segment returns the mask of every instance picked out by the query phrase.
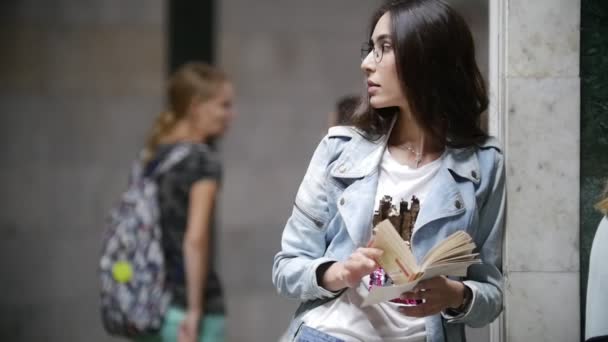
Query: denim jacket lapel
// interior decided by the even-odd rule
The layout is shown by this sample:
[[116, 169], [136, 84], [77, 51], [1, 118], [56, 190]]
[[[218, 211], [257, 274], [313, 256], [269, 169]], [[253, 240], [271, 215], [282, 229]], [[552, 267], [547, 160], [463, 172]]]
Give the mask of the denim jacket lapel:
[[[471, 181], [476, 184], [479, 182], [479, 163], [476, 155], [473, 149], [468, 148], [464, 149], [447, 148], [442, 165], [434, 179], [424, 204], [421, 207], [415, 226], [415, 230], [412, 239], [413, 242], [417, 235], [421, 234], [429, 223], [443, 218], [455, 216], [464, 213], [467, 209], [456, 178], [459, 177], [465, 180]], [[417, 259], [421, 259], [427, 251], [426, 250], [413, 248], [413, 251]], [[414, 246], [418, 245], [414, 241]]]
[[337, 206], [350, 237], [356, 246], [365, 246], [371, 237], [371, 228], [374, 207], [374, 203], [378, 181], [378, 166], [386, 146], [387, 136], [375, 141], [366, 140], [363, 136], [355, 134], [353, 140], [344, 150], [330, 171], [330, 176], [348, 183], [352, 182], [337, 199]]
[[[421, 206], [420, 211], [415, 224], [414, 232], [412, 236], [413, 246], [418, 246], [415, 239], [421, 234], [424, 235], [425, 228], [430, 223], [439, 219], [458, 215], [466, 212], [465, 203], [452, 175], [447, 168], [441, 167], [434, 179], [428, 194]], [[424, 255], [427, 251], [425, 248], [412, 248], [417, 259], [421, 260]], [[425, 247], [430, 248], [434, 246], [425, 244]]]
[[416, 231], [431, 222], [446, 217], [457, 215], [465, 211], [464, 202], [463, 198], [449, 169], [441, 167], [434, 179], [424, 204], [421, 207], [415, 226]]
[[365, 246], [371, 237], [371, 231], [375, 197], [378, 180], [378, 172], [372, 174], [356, 181], [348, 187], [346, 189], [338, 200], [338, 209], [342, 217], [349, 235], [357, 247]]

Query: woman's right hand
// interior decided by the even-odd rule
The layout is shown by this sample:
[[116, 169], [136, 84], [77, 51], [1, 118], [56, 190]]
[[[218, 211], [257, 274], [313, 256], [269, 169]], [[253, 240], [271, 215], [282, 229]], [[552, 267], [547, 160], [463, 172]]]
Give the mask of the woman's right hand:
[[178, 335], [178, 342], [196, 342], [198, 338], [198, 333], [199, 322], [201, 318], [200, 313], [193, 311], [189, 310], [180, 325]]
[[383, 251], [377, 248], [359, 248], [353, 252], [345, 262], [336, 262], [331, 265], [324, 274], [322, 278], [322, 286], [328, 290], [334, 292], [342, 289], [346, 287], [353, 287], [357, 286], [363, 277], [373, 272], [378, 266], [376, 259], [382, 255]]

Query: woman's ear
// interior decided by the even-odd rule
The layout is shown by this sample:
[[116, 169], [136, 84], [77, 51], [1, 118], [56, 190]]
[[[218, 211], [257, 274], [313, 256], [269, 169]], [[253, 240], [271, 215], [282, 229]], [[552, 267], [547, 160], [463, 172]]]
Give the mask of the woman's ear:
[[187, 108], [187, 114], [186, 112], [188, 118], [192, 118], [197, 116], [201, 108], [200, 108], [203, 104], [201, 100], [197, 97], [193, 97], [190, 102]]

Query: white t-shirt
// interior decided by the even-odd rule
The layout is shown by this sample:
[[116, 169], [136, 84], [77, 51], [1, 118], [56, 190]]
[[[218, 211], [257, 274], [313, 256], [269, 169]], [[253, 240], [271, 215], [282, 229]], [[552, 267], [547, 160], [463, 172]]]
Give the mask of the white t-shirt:
[[[389, 302], [382, 303], [361, 308], [364, 297], [368, 292], [369, 276], [365, 276], [358, 287], [348, 289], [339, 297], [306, 313], [302, 318], [306, 325], [330, 335], [348, 342], [354, 341], [369, 342], [426, 342], [426, 335], [424, 318], [415, 318], [406, 316], [398, 311], [400, 304]], [[375, 205], [376, 210], [380, 200], [386, 195], [392, 197], [393, 204], [398, 204], [401, 199], [409, 201], [414, 194], [419, 200], [421, 208], [434, 178], [440, 168], [443, 156], [432, 162], [416, 169], [398, 163], [386, 149], [383, 155], [381, 163]]]

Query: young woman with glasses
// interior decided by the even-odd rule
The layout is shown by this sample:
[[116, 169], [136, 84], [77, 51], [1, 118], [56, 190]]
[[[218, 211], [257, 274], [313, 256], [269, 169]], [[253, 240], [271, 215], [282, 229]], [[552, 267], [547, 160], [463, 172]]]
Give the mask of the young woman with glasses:
[[[475, 60], [473, 40], [470, 31], [462, 17], [441, 0], [404, 0], [391, 2], [381, 7], [372, 17], [371, 31], [364, 46], [362, 68], [368, 93], [362, 100], [363, 105], [352, 119], [353, 127], [332, 127], [316, 150], [296, 196], [293, 210], [283, 232], [281, 250], [274, 258], [273, 281], [280, 294], [301, 302], [289, 329], [288, 337], [297, 341], [453, 341], [465, 341], [464, 325], [479, 327], [492, 322], [502, 310], [503, 290], [501, 267], [504, 203], [504, 177], [503, 155], [495, 139], [488, 137], [480, 127], [480, 116], [488, 106], [486, 89]], [[360, 306], [370, 287], [370, 274], [386, 286], [391, 281], [375, 261], [383, 252], [369, 246], [374, 215], [387, 200], [393, 213], [404, 203], [418, 212], [409, 243], [418, 261], [441, 240], [459, 230], [465, 231], [473, 238], [483, 263], [469, 267], [467, 277], [457, 278], [437, 277], [420, 282], [413, 291], [402, 294], [400, 299], [365, 307]]]

